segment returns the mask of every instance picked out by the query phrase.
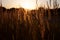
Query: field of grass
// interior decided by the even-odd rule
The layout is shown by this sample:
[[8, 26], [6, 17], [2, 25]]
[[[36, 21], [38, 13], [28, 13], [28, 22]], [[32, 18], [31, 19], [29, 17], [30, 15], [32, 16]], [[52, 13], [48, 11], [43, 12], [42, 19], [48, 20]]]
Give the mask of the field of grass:
[[0, 40], [60, 40], [60, 9], [59, 8], [55, 9], [45, 9], [42, 7], [41, 7], [37, 10], [30, 10], [26, 11], [25, 9], [21, 8], [15, 8], [7, 9], [3, 7], [0, 7]]

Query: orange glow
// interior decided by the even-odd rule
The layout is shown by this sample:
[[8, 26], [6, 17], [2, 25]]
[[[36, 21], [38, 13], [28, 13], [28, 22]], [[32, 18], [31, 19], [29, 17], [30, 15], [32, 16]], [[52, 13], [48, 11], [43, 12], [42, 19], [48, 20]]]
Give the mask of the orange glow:
[[35, 2], [31, 1], [33, 0], [30, 1], [26, 0], [20, 3], [21, 4], [21, 8], [22, 6], [23, 8], [31, 10], [36, 8], [36, 6]]

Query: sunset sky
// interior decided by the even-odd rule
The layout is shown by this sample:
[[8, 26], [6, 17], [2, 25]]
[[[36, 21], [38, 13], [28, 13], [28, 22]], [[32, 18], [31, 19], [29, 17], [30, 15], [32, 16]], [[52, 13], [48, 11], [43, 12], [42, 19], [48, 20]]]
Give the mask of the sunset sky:
[[[2, 0], [2, 6], [7, 7], [5, 8], [17, 7], [17, 8], [20, 7], [24, 7], [26, 5], [31, 5], [28, 7], [32, 6], [30, 7], [36, 7], [36, 0]], [[48, 0], [38, 0], [38, 6], [41, 6], [46, 5], [46, 1], [50, 1]], [[58, 0], [59, 5], [60, 4], [60, 0]], [[0, 0], [0, 4], [1, 4], [1, 0]]]

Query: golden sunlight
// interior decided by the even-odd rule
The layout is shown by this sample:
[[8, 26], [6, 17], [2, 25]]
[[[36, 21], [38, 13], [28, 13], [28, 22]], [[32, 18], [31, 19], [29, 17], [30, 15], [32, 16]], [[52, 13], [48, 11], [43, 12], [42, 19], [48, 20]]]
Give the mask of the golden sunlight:
[[31, 1], [33, 0], [30, 1], [26, 0], [20, 3], [22, 8], [28, 9], [31, 10], [36, 8], [36, 6], [35, 2]]

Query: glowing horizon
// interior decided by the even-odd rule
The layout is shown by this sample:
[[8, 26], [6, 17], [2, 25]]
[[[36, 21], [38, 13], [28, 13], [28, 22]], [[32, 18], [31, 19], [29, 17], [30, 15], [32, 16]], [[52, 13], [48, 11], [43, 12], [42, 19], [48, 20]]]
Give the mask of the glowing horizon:
[[[20, 7], [28, 9], [35, 9], [36, 7], [36, 0], [2, 0], [2, 6], [6, 8], [12, 8], [12, 7], [16, 8], [20, 8]], [[46, 7], [47, 7], [46, 4], [47, 1], [50, 1], [48, 0], [37, 0], [38, 7], [46, 5], [45, 6]], [[60, 3], [60, 1], [58, 0], [59, 5]]]
[[35, 2], [27, 0], [23, 1], [20, 3], [22, 8], [29, 9], [35, 9], [36, 7], [36, 6]]
[[[11, 8], [11, 7], [19, 8], [19, 7], [22, 7], [27, 9], [35, 9], [36, 8], [36, 0], [2, 0], [2, 6], [7, 8]], [[46, 0], [45, 1], [44, 0], [41, 1], [41, 0], [38, 0], [37, 3], [38, 3], [38, 6], [42, 6], [42, 4], [47, 4], [45, 3]], [[44, 3], [42, 3], [43, 1]], [[41, 3], [42, 3], [42, 4]]]

